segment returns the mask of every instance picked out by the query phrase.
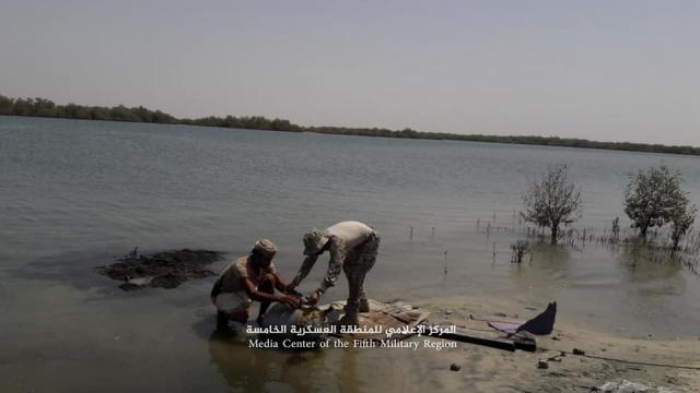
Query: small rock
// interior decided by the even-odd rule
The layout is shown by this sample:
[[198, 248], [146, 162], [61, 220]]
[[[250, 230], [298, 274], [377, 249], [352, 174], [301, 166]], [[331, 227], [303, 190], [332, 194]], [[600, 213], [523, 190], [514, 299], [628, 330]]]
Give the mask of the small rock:
[[443, 313], [446, 315], [450, 315], [454, 312], [451, 310], [447, 310]]
[[506, 317], [508, 316], [504, 313], [496, 313], [495, 315], [499, 317]]
[[557, 336], [554, 336], [550, 338], [555, 341], [560, 341], [561, 339], [561, 338]]
[[461, 366], [455, 363], [452, 363], [450, 366], [450, 370], [453, 371], [457, 371], [461, 370]]
[[153, 279], [153, 277], [136, 277], [138, 278], [133, 278], [129, 279], [127, 283], [130, 284], [138, 286], [142, 286], [149, 285]]
[[540, 369], [548, 369], [549, 367], [547, 362], [543, 360], [539, 360], [537, 364], [537, 368]]
[[577, 348], [574, 348], [573, 350], [573, 354], [575, 355], [579, 355], [581, 356], [585, 355], [585, 351], [582, 350]]

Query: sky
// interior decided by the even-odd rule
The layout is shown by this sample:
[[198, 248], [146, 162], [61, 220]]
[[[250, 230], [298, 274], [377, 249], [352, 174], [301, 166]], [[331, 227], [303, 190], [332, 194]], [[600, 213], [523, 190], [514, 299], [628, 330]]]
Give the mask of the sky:
[[60, 104], [145, 106], [181, 117], [261, 115], [288, 119], [300, 125], [406, 128], [437, 132], [574, 137], [610, 141], [700, 145], [700, 2], [667, 0], [438, 1], [291, 0], [277, 1], [190, 1], [0, 0], [0, 94], [13, 97], [46, 97]]

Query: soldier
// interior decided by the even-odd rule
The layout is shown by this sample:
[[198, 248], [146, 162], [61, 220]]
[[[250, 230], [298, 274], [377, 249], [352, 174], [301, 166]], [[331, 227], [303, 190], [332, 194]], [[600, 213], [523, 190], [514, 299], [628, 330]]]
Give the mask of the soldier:
[[373, 267], [377, 256], [380, 239], [372, 228], [360, 222], [354, 221], [346, 221], [334, 225], [322, 231], [315, 228], [303, 237], [305, 258], [297, 274], [289, 285], [287, 289], [292, 290], [306, 277], [321, 254], [327, 250], [331, 254], [327, 272], [319, 287], [312, 294], [309, 298], [309, 304], [316, 304], [321, 296], [329, 287], [334, 286], [341, 269], [345, 272], [349, 285], [349, 293], [345, 315], [339, 323], [347, 325], [356, 325], [358, 321], [358, 312], [369, 312], [369, 305], [363, 287], [364, 280], [367, 272]]
[[217, 330], [226, 330], [228, 326], [228, 320], [232, 320], [242, 323], [246, 323], [249, 315], [249, 309], [253, 299], [261, 302], [257, 323], [262, 324], [264, 314], [271, 302], [279, 302], [293, 308], [299, 308], [299, 298], [283, 294], [278, 296], [274, 294], [275, 288], [282, 293], [288, 286], [281, 281], [277, 274], [272, 260], [278, 248], [269, 240], [262, 239], [256, 242], [249, 256], [239, 258], [229, 264], [223, 271], [213, 287], [211, 294], [212, 301], [217, 308]]

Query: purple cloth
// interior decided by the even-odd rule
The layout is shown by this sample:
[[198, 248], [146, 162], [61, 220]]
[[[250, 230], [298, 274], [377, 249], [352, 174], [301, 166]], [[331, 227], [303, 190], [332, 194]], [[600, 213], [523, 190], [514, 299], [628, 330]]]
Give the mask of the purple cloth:
[[523, 323], [500, 322], [490, 321], [489, 320], [488, 325], [494, 329], [499, 331], [511, 334], [516, 334], [517, 330]]

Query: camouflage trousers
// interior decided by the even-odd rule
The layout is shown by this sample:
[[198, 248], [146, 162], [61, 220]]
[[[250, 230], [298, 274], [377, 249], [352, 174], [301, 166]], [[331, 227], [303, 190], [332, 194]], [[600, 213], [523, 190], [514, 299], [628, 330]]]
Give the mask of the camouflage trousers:
[[346, 316], [351, 317], [357, 316], [360, 306], [361, 299], [366, 299], [366, 295], [363, 286], [366, 274], [371, 270], [375, 263], [378, 254], [378, 250], [380, 239], [374, 232], [366, 241], [348, 252], [343, 266], [343, 270], [347, 278], [349, 286], [349, 296], [347, 300], [346, 312]]

